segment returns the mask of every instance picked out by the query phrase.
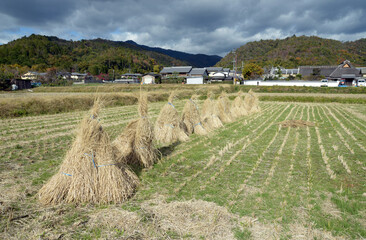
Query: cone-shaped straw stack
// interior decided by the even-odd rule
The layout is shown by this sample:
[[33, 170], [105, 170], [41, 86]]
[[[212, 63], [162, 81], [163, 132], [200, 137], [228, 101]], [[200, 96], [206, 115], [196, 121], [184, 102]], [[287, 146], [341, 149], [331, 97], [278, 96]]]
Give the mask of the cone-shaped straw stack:
[[231, 110], [231, 105], [229, 100], [226, 94], [227, 93], [223, 91], [219, 97], [217, 103], [218, 116], [223, 123], [233, 122]]
[[148, 102], [146, 93], [140, 92], [139, 105], [138, 104], [139, 119], [133, 120], [129, 123], [122, 133], [117, 138], [113, 143], [114, 149], [115, 154], [118, 161], [124, 163], [131, 165], [140, 165], [144, 167], [149, 167], [153, 165], [157, 158], [157, 151], [153, 145], [154, 135], [153, 127], [148, 118]]
[[138, 183], [138, 177], [124, 165], [117, 168], [108, 134], [103, 129], [98, 119], [98, 115], [100, 110], [100, 102], [98, 99], [92, 108], [91, 113], [82, 120], [72, 147], [67, 153], [65, 158], [59, 170], [39, 191], [39, 199], [44, 204], [77, 203], [121, 203], [133, 194]]
[[250, 114], [258, 112], [261, 110], [259, 105], [259, 101], [258, 98], [254, 92], [253, 92], [251, 88], [248, 93], [248, 94], [245, 95], [244, 102], [245, 107], [248, 113]]
[[195, 102], [196, 101], [198, 97], [197, 95], [193, 95], [186, 103], [183, 109], [182, 117], [182, 121], [185, 127], [185, 129], [188, 135], [195, 133], [199, 135], [206, 135], [207, 133], [206, 129], [202, 126], [201, 119], [199, 111], [198, 106]]
[[244, 102], [242, 98], [242, 94], [241, 89], [238, 93], [238, 95], [234, 100], [232, 104], [232, 107], [231, 112], [234, 118], [240, 117], [248, 114], [247, 110], [246, 110]]
[[210, 91], [207, 95], [207, 99], [204, 102], [202, 108], [201, 115], [203, 120], [202, 121], [205, 128], [206, 129], [214, 129], [222, 127], [223, 125], [219, 117], [218, 116], [218, 111], [216, 102], [214, 98], [214, 94]]
[[175, 107], [173, 103], [175, 96], [175, 92], [172, 92], [169, 97], [167, 105], [164, 105], [156, 121], [155, 126], [155, 138], [159, 141], [164, 144], [169, 144], [174, 143], [178, 141], [186, 141], [189, 139], [187, 135], [184, 131], [182, 127], [182, 123], [178, 112]]

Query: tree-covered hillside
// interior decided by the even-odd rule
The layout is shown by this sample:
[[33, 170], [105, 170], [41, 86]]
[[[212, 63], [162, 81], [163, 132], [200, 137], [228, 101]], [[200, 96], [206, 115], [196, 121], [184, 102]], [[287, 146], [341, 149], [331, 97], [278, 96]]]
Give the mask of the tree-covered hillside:
[[[236, 50], [238, 66], [241, 66], [242, 62], [247, 63], [251, 62], [257, 64], [262, 67], [271, 66], [281, 66], [287, 68], [295, 68], [302, 65], [337, 65], [344, 60], [348, 59], [357, 66], [366, 66], [366, 39], [362, 39], [352, 42], [342, 42], [334, 40], [321, 38], [313, 36], [310, 37], [304, 36], [297, 37], [293, 36], [285, 39], [267, 40], [263, 40], [247, 43]], [[231, 52], [215, 65], [217, 66], [228, 67], [232, 67], [232, 63], [234, 56], [232, 52]]]
[[131, 44], [100, 39], [75, 41], [68, 41], [53, 37], [37, 35], [33, 35], [15, 40], [7, 44], [0, 46], [0, 65], [11, 66], [18, 66], [23, 69], [31, 69], [37, 71], [45, 71], [49, 68], [54, 67], [60, 70], [83, 72], [87, 71], [94, 75], [101, 73], [107, 73], [114, 70], [118, 73], [122, 73], [130, 71], [143, 73], [153, 71], [157, 66], [182, 65], [187, 65], [187, 63], [157, 52], [147, 51]]

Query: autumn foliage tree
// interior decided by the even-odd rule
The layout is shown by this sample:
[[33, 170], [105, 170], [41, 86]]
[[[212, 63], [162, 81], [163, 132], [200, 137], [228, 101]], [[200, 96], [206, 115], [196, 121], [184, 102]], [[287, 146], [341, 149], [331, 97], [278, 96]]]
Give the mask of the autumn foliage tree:
[[245, 65], [243, 69], [243, 75], [244, 79], [256, 79], [260, 77], [263, 74], [264, 70], [258, 65], [254, 63], [249, 63]]

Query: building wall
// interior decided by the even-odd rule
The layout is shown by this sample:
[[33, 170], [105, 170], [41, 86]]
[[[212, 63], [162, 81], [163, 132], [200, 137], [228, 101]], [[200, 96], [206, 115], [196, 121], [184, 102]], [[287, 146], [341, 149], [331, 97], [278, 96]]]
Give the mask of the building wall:
[[147, 76], [149, 75], [142, 77], [142, 83], [145, 84], [154, 84], [155, 82], [155, 77], [151, 76]]

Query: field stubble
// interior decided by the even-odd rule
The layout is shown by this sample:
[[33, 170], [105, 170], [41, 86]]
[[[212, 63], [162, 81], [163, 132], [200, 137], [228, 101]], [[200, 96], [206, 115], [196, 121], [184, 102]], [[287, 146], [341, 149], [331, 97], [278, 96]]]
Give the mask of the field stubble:
[[[163, 158], [151, 169], [140, 174], [141, 185], [135, 197], [123, 204], [116, 206], [80, 206], [64, 205], [47, 208], [36, 202], [36, 193], [42, 185], [57, 169], [71, 143], [74, 128], [84, 112], [78, 112], [26, 118], [23, 125], [21, 120], [2, 120], [1, 128], [0, 187], [0, 236], [7, 239], [28, 238], [125, 238], [129, 237], [162, 238], [218, 238], [225, 235], [229, 238], [245, 238], [261, 239], [265, 238], [302, 239], [316, 238], [353, 239], [366, 238], [365, 187], [366, 178], [365, 159], [366, 125], [363, 120], [365, 109], [358, 110], [340, 105], [266, 102], [261, 104], [262, 112], [240, 118], [212, 132], [207, 136], [192, 136], [188, 142], [161, 148]], [[137, 111], [131, 106], [107, 108], [101, 119], [108, 133], [115, 138], [129, 120], [135, 118]], [[312, 122], [315, 126], [283, 128], [279, 123], [286, 120], [301, 120]], [[163, 104], [152, 103], [149, 114], [154, 121]], [[197, 228], [191, 225], [194, 221], [207, 224]], [[176, 105], [180, 112], [184, 104], [181, 100]], [[114, 221], [108, 216], [115, 216], [119, 221]]]

